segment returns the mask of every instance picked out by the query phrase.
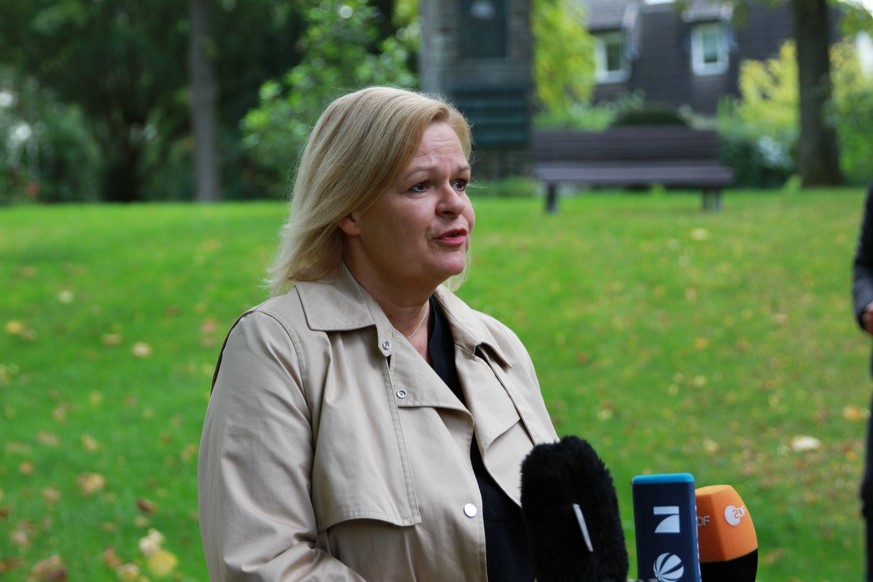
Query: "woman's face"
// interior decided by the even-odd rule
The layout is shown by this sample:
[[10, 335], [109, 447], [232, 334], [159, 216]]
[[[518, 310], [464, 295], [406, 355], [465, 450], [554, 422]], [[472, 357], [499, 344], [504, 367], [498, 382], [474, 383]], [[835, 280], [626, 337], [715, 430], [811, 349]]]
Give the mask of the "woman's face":
[[449, 277], [461, 273], [465, 267], [470, 234], [475, 222], [474, 212], [465, 191], [470, 179], [470, 167], [465, 157], [458, 137], [446, 122], [435, 122], [425, 130], [417, 152], [396, 183], [365, 211], [352, 213], [340, 221], [339, 225], [345, 235], [344, 259], [354, 275], [368, 290], [425, 292], [429, 293]]

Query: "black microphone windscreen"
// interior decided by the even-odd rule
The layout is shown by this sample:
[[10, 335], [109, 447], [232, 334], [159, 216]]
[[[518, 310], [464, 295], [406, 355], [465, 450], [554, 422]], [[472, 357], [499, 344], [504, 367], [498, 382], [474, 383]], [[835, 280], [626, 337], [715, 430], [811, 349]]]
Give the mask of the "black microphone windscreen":
[[615, 487], [610, 473], [589, 443], [575, 436], [567, 436], [557, 442], [537, 445], [522, 463], [521, 503], [523, 516], [538, 582], [594, 582], [617, 581], [626, 582], [629, 565]]

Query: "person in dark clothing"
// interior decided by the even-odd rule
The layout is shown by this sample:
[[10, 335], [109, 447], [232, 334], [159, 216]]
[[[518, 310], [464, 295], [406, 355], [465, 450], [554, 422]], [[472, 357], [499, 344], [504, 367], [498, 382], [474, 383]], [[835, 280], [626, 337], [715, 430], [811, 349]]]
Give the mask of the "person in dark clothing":
[[[863, 331], [873, 336], [873, 180], [868, 187], [858, 241], [853, 264], [853, 302], [855, 319]], [[860, 488], [861, 512], [865, 522], [866, 574], [865, 580], [873, 582], [873, 428], [868, 420], [866, 435], [864, 472]], [[873, 376], [873, 357], [871, 357], [870, 371]], [[873, 401], [870, 408], [873, 410]]]

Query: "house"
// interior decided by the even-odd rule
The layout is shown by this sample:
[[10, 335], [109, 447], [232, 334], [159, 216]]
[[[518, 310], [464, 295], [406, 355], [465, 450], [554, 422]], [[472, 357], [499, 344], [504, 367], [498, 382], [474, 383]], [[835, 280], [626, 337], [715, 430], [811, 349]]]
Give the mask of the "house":
[[699, 114], [714, 114], [723, 95], [738, 94], [738, 81], [741, 62], [748, 59], [762, 60], [775, 56], [783, 42], [792, 37], [791, 9], [787, 2], [774, 7], [752, 2], [747, 12], [740, 14], [731, 3], [712, 0], [689, 0], [680, 6], [672, 0], [580, 0], [587, 9], [588, 31], [594, 36], [597, 85], [593, 96], [595, 102], [612, 101], [627, 93], [642, 92], [646, 101], [676, 107], [687, 106]]

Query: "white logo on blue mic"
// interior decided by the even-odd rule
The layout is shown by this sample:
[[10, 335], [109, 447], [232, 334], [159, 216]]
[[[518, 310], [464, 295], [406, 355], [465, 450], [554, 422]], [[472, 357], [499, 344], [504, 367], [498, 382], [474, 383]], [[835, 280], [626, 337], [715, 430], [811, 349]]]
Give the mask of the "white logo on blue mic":
[[681, 527], [679, 511], [679, 506], [653, 506], [653, 514], [659, 516], [667, 516], [661, 520], [655, 530], [655, 534], [677, 534], [681, 533]]
[[684, 573], [684, 567], [681, 558], [675, 554], [663, 553], [655, 560], [653, 572], [658, 582], [675, 582], [680, 581]]

